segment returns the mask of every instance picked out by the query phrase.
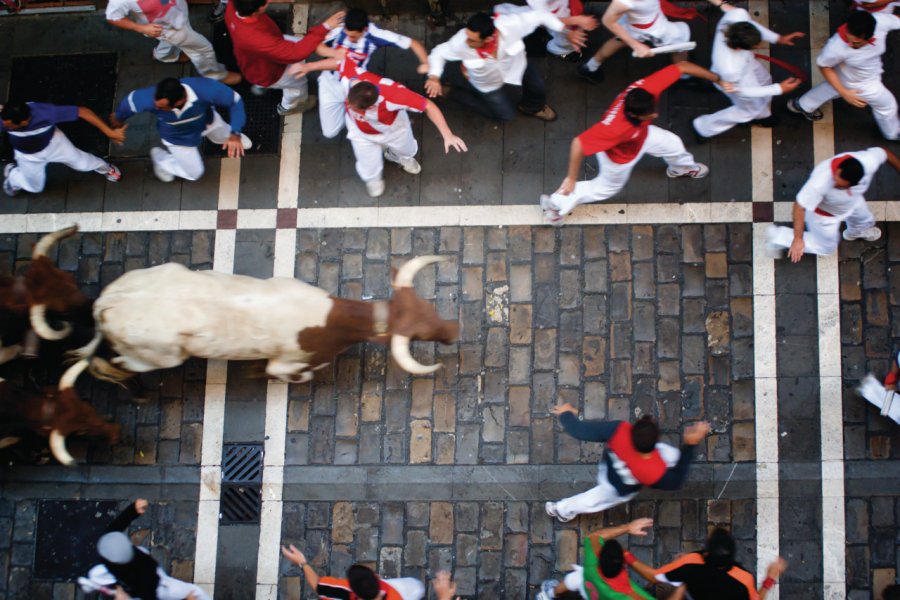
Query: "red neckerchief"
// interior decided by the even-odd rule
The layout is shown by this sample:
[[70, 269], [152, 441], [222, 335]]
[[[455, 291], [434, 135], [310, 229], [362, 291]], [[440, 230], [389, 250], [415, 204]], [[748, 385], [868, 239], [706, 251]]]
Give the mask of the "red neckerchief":
[[[849, 159], [853, 157], [849, 155], [842, 155], [834, 157], [831, 161], [831, 168], [833, 175], [836, 175], [838, 170], [843, 163]], [[847, 189], [848, 196], [852, 194], [851, 189], [853, 186]]]
[[498, 40], [497, 33], [495, 30], [491, 40], [485, 42], [483, 46], [476, 48], [476, 51], [481, 58], [495, 58], [498, 45]]
[[707, 20], [696, 8], [685, 8], [675, 5], [669, 0], [660, 0], [660, 7], [664, 15], [668, 17], [676, 18], [690, 21], [699, 18], [705, 22]]
[[[849, 45], [850, 43], [848, 35], [848, 29], [846, 23], [838, 27], [837, 31], [840, 37], [845, 43]], [[876, 38], [873, 37], [865, 41], [866, 43], [871, 45], [875, 45]]]

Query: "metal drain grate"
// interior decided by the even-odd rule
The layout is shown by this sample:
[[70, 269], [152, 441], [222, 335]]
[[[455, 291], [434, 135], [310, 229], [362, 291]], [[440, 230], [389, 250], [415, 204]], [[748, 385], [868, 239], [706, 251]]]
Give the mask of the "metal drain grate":
[[223, 449], [222, 474], [222, 487], [220, 520], [222, 524], [259, 523], [261, 507], [261, 488], [263, 465], [263, 447], [259, 444], [226, 444]]

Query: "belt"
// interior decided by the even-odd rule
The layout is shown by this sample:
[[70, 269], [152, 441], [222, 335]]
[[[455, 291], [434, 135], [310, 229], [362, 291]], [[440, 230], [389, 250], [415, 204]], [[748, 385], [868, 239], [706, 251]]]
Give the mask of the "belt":
[[652, 26], [653, 26], [657, 19], [658, 21], [658, 14], [651, 22], [644, 24], [631, 24], [631, 26], [636, 28], [639, 29], [648, 29]]
[[817, 208], [813, 211], [817, 214], [828, 217], [834, 217], [834, 215], [819, 208]]

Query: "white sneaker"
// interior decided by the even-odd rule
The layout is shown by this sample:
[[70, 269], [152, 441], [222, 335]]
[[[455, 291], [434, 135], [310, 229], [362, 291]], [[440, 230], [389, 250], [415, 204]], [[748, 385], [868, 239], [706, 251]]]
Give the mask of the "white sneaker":
[[306, 99], [301, 101], [293, 107], [289, 108], [284, 107], [280, 102], [276, 108], [277, 115], [284, 116], [305, 112], [313, 108], [317, 105], [317, 96], [308, 96]]
[[249, 150], [253, 147], [253, 143], [247, 135], [242, 133], [240, 134], [242, 146], [245, 151]]
[[876, 227], [870, 227], [857, 234], [852, 234], [849, 229], [845, 229], [842, 234], [843, 240], [851, 241], [861, 239], [865, 241], [872, 242], [879, 240], [882, 235], [882, 231]]
[[385, 182], [383, 178], [379, 178], [378, 180], [369, 181], [365, 183], [367, 191], [370, 197], [379, 197], [384, 193], [385, 189]]
[[168, 183], [173, 182], [175, 178], [172, 174], [165, 171], [158, 165], [158, 161], [162, 160], [167, 153], [163, 148], [155, 147], [150, 149], [150, 155], [152, 162], [154, 175], [161, 181]]
[[19, 190], [13, 187], [9, 179], [10, 174], [17, 166], [15, 162], [12, 162], [7, 164], [4, 168], [3, 175], [4, 175], [3, 188], [4, 193], [9, 197], [13, 197], [19, 194]]
[[405, 172], [415, 175], [420, 173], [422, 169], [421, 166], [416, 159], [410, 157], [410, 159], [403, 161], [399, 163]]
[[705, 178], [709, 172], [709, 167], [701, 163], [697, 163], [694, 167], [686, 170], [679, 170], [669, 166], [666, 171], [667, 176], [671, 178], [688, 177], [695, 179]]
[[764, 254], [769, 257], [775, 259], [780, 259], [784, 257], [785, 253], [785, 249], [782, 247], [774, 243], [774, 237], [777, 230], [775, 225], [770, 225], [765, 232]]
[[558, 512], [556, 503], [549, 501], [545, 503], [545, 512], [550, 516], [556, 518], [561, 522], [568, 522], [572, 520], [572, 518], [566, 518], [560, 515]]
[[104, 175], [107, 180], [111, 182], [118, 182], [121, 178], [122, 175], [120, 169], [114, 165], [110, 164], [108, 170]]
[[535, 600], [552, 600], [555, 596], [555, 588], [559, 585], [559, 581], [554, 579], [547, 580], [544, 580], [541, 584], [541, 589], [535, 597]]

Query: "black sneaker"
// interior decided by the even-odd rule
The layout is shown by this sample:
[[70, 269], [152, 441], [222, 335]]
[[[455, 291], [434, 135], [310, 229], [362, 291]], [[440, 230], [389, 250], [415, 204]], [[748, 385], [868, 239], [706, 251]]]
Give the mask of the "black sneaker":
[[816, 109], [812, 112], [808, 112], [802, 109], [797, 98], [793, 98], [786, 103], [786, 107], [789, 112], [802, 115], [808, 120], [812, 122], [818, 121], [823, 118], [823, 114], [820, 109]]
[[586, 63], [578, 66], [576, 72], [578, 76], [593, 84], [597, 84], [602, 83], [605, 79], [605, 74], [602, 65], [594, 71], [589, 70]]

